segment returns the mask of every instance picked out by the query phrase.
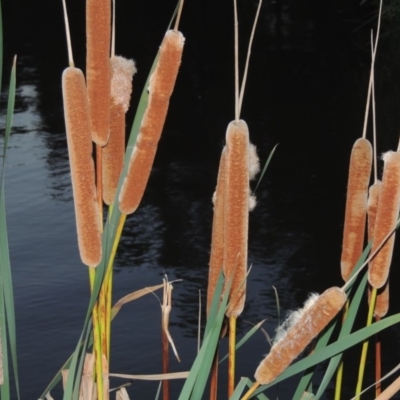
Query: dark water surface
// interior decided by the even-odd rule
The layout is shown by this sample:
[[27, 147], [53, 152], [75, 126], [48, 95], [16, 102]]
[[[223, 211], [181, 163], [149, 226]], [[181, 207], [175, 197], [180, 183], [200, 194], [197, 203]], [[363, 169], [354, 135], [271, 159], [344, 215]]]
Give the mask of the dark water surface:
[[[247, 304], [237, 328], [240, 337], [255, 323], [265, 318], [264, 329], [272, 337], [278, 321], [273, 285], [279, 294], [282, 313], [300, 306], [311, 291], [321, 292], [329, 286], [342, 284], [339, 268], [348, 162], [352, 143], [361, 135], [369, 70], [369, 23], [365, 24], [374, 8], [361, 7], [355, 2], [278, 1], [264, 3], [255, 40], [242, 114], [249, 126], [251, 138], [263, 163], [275, 144], [279, 145], [270, 167], [257, 192], [258, 205], [250, 215], [249, 262], [252, 266], [248, 287]], [[79, 337], [89, 297], [88, 276], [78, 254], [61, 97], [61, 74], [67, 63], [61, 2], [20, 1], [4, 3], [6, 75], [14, 52], [19, 55], [17, 104], [6, 172], [7, 217], [15, 293], [20, 377], [23, 400], [37, 398], [72, 351]], [[114, 292], [115, 300], [135, 290], [160, 283], [165, 273], [169, 280], [183, 279], [174, 285], [170, 331], [182, 359], [181, 365], [172, 358], [172, 371], [188, 370], [196, 352], [199, 290], [204, 303], [207, 280], [212, 216], [211, 198], [215, 185], [220, 152], [223, 146], [226, 127], [233, 117], [233, 19], [231, 2], [205, 1], [186, 1], [181, 27], [186, 39], [183, 62], [148, 188], [138, 211], [128, 219], [115, 265]], [[119, 373], [146, 374], [160, 373], [160, 303], [156, 296], [150, 295], [124, 307], [113, 324], [111, 371]], [[128, 117], [129, 127], [144, 82], [174, 7], [174, 2], [137, 1], [117, 3], [117, 53], [136, 60], [139, 72], [135, 78], [133, 101]], [[383, 53], [377, 64], [377, 92], [379, 152], [396, 148], [399, 130], [399, 78]], [[260, 360], [269, 350], [268, 341], [260, 331], [238, 354], [238, 376], [252, 376]], [[83, 1], [69, 1], [76, 66], [84, 68], [85, 55]], [[384, 373], [394, 367], [400, 360], [400, 328], [393, 328], [384, 333]], [[239, 11], [243, 50], [247, 43], [257, 1], [241, 1]], [[399, 312], [399, 249], [397, 245], [391, 279], [391, 314]], [[155, 383], [133, 383], [132, 398], [153, 399], [157, 390]], [[290, 385], [284, 384], [271, 394], [271, 398], [290, 399]], [[351, 398], [355, 378], [349, 378], [345, 398]], [[359, 354], [357, 350], [348, 357], [350, 364], [358, 365]], [[180, 383], [173, 383], [173, 398], [177, 398]], [[225, 387], [225, 365], [221, 373], [221, 388]], [[357, 374], [349, 365], [346, 376]], [[373, 380], [369, 367], [366, 380]], [[331, 389], [325, 399], [334, 398]]]

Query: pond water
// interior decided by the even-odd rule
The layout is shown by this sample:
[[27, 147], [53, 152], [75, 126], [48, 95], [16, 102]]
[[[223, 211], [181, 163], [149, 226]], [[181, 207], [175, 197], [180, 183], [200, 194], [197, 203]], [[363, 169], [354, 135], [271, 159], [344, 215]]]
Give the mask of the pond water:
[[[254, 323], [266, 318], [263, 328], [272, 337], [278, 321], [274, 287], [278, 292], [282, 314], [301, 305], [310, 292], [320, 292], [330, 286], [342, 284], [339, 268], [348, 164], [352, 143], [361, 135], [369, 70], [369, 26], [363, 25], [371, 9], [342, 2], [324, 6], [314, 1], [277, 1], [264, 4], [254, 44], [242, 115], [249, 125], [251, 138], [263, 164], [274, 146], [279, 144], [270, 166], [256, 194], [258, 203], [250, 217], [249, 254], [250, 273], [246, 307], [238, 323], [238, 336], [243, 336]], [[89, 297], [88, 274], [78, 255], [61, 96], [61, 73], [67, 62], [61, 2], [21, 2], [4, 3], [6, 83], [13, 53], [18, 53], [18, 89], [13, 131], [8, 154], [6, 174], [7, 218], [15, 294], [20, 379], [22, 399], [37, 399], [74, 348], [82, 326]], [[183, 280], [174, 285], [170, 331], [182, 359], [180, 365], [171, 356], [171, 371], [188, 370], [196, 354], [197, 342], [199, 290], [204, 304], [210, 246], [212, 211], [211, 198], [215, 187], [218, 164], [226, 129], [234, 114], [233, 87], [233, 19], [231, 5], [206, 1], [185, 3], [181, 27], [186, 39], [183, 61], [150, 181], [140, 208], [126, 223], [115, 266], [114, 291], [115, 300], [135, 290], [160, 283], [163, 277]], [[160, 303], [156, 296], [150, 295], [124, 307], [113, 324], [111, 372], [137, 374], [158, 373], [160, 369]], [[136, 1], [117, 5], [117, 53], [136, 60], [139, 71], [134, 81], [134, 93], [127, 126], [131, 124], [138, 98], [174, 7], [174, 2]], [[398, 139], [398, 96], [399, 78], [391, 75], [391, 69], [381, 60], [377, 89], [379, 152], [396, 148]], [[257, 365], [270, 348], [265, 335], [260, 331], [238, 354], [238, 375], [252, 378]], [[84, 69], [84, 2], [69, 2], [76, 65]], [[384, 373], [394, 367], [400, 360], [400, 331], [398, 327], [384, 333]], [[246, 48], [257, 1], [240, 1], [239, 6], [242, 49]], [[391, 275], [391, 315], [399, 311], [399, 249], [397, 245]], [[156, 383], [135, 383], [131, 387], [132, 398], [154, 399], [157, 389]], [[293, 385], [281, 385], [271, 394], [271, 398], [290, 399]], [[360, 352], [354, 350], [349, 357], [348, 376], [355, 376]], [[352, 377], [345, 385], [346, 399], [352, 393], [355, 381]], [[222, 366], [220, 398], [224, 398], [225, 370]], [[172, 398], [178, 398], [180, 383], [172, 384]], [[369, 367], [366, 380], [371, 381], [373, 372]], [[334, 398], [331, 388], [325, 399]], [[54, 391], [55, 398], [61, 398], [60, 392]]]

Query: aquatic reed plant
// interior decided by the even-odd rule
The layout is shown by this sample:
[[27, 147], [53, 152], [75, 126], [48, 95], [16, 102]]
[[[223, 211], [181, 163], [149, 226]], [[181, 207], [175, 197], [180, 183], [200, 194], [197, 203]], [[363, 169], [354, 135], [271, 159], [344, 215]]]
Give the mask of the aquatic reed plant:
[[[156, 375], [149, 379], [167, 380], [178, 376], [186, 380], [179, 400], [202, 398], [212, 364], [216, 357], [218, 344], [225, 315], [230, 318], [232, 338], [229, 349], [230, 365], [229, 392], [234, 400], [234, 384], [235, 351], [242, 343], [236, 343], [235, 335], [236, 319], [243, 310], [247, 275], [247, 241], [248, 213], [255, 201], [251, 195], [249, 181], [259, 168], [257, 163], [252, 166], [252, 159], [257, 159], [255, 147], [250, 144], [247, 125], [240, 117], [246, 72], [239, 92], [238, 76], [236, 80], [235, 119], [228, 125], [225, 148], [222, 153], [214, 206], [214, 218], [212, 251], [225, 249], [224, 255], [219, 254], [214, 264], [214, 253], [210, 259], [210, 276], [207, 309], [208, 318], [200, 350], [193, 364], [190, 375], [186, 373]], [[360, 331], [351, 333], [352, 321], [356, 314], [365, 290], [366, 276], [356, 283], [351, 277], [347, 282], [346, 290], [350, 293], [352, 284], [357, 294], [347, 296], [342, 288], [330, 288], [320, 296], [314, 296], [299, 313], [286, 322], [270, 353], [256, 371], [257, 385], [269, 382], [273, 384], [302, 371], [306, 370], [325, 360], [331, 360], [348, 348], [390, 325], [400, 321], [400, 317], [387, 318]], [[84, 362], [87, 350], [91, 345], [92, 337], [97, 344], [96, 333], [92, 335], [91, 320], [96, 323], [96, 302], [105, 285], [107, 300], [111, 298], [108, 290], [111, 286], [110, 278], [115, 255], [125, 219], [125, 214], [121, 215], [118, 207], [110, 207], [103, 235], [102, 257], [96, 269], [92, 268], [92, 292], [83, 329], [73, 356], [68, 362], [70, 376], [65, 383], [64, 400], [83, 397], [106, 399], [109, 391], [108, 376], [123, 376], [129, 379], [140, 379], [136, 375], [108, 374], [109, 354], [108, 344], [103, 343], [99, 351], [95, 344], [95, 356], [90, 356], [90, 362]], [[146, 87], [135, 120], [125, 157], [125, 165], [118, 168], [122, 175], [112, 189], [115, 194], [109, 196], [110, 204], [118, 197], [128, 172], [131, 156], [135, 151], [136, 134], [140, 149], [148, 153], [155, 152], [158, 141], [153, 138], [147, 141], [140, 136], [145, 119], [141, 113], [147, 98]], [[334, 324], [324, 329], [341, 309], [347, 297], [351, 300], [348, 318], [334, 343], [328, 344]], [[168, 320], [171, 304], [171, 286], [166, 285], [162, 307], [162, 339], [166, 355], [168, 350]], [[66, 86], [72, 94], [85, 90], [83, 74], [75, 72], [75, 66], [70, 66], [67, 72]], [[322, 333], [314, 352], [297, 363], [288, 366], [318, 333]], [[139, 296], [134, 294], [117, 303], [110, 315], [110, 322], [123, 303]], [[116, 397], [126, 400], [129, 396], [122, 387]], [[369, 247], [355, 264], [355, 268], [366, 259]], [[153, 90], [156, 85], [154, 71], [149, 87]], [[120, 130], [123, 120], [121, 112], [116, 117]], [[70, 121], [75, 121], [74, 111], [66, 112], [66, 117], [74, 116]], [[149, 104], [155, 101], [152, 97], [156, 96], [150, 89]], [[164, 358], [164, 372], [168, 370], [168, 361]], [[141, 294], [152, 292], [154, 288], [142, 290]], [[140, 179], [140, 172], [135, 172], [134, 179]], [[324, 380], [330, 380], [328, 370]], [[71, 103], [70, 109], [75, 110], [75, 103]], [[160, 61], [163, 54], [163, 45], [160, 51]], [[170, 93], [165, 100], [168, 107]], [[183, 36], [178, 38], [183, 46]], [[173, 29], [170, 35], [178, 35]], [[98, 370], [97, 360], [102, 369]], [[75, 87], [70, 81], [77, 82]], [[212, 272], [211, 265], [216, 265]]]
[[[141, 200], [149, 178], [155, 155], [167, 114], [169, 104], [169, 100], [172, 94], [181, 62], [184, 43], [184, 38], [181, 32], [177, 31], [178, 19], [174, 29], [167, 31], [160, 47], [159, 58], [155, 69], [150, 79], [148, 104], [141, 125], [139, 134], [129, 162], [128, 171], [122, 186], [119, 198], [119, 208], [122, 214], [132, 214], [137, 208]], [[181, 0], [180, 7], [180, 11], [183, 5], [183, 1]]]
[[[65, 0], [63, 0], [64, 13], [68, 50], [69, 67], [64, 70], [62, 77], [62, 83], [65, 121], [73, 192], [78, 239], [78, 246], [83, 263], [89, 267], [90, 284], [92, 290], [95, 277], [94, 267], [98, 266], [102, 258], [102, 240], [101, 235], [102, 229], [100, 213], [98, 205], [95, 181], [95, 168], [92, 153], [93, 149], [90, 126], [88, 99], [85, 81], [82, 71], [74, 66], [66, 5]], [[99, 317], [99, 308], [97, 303], [93, 309], [94, 342], [95, 344], [97, 389], [99, 397], [103, 397], [102, 367], [101, 362], [103, 353], [102, 344], [103, 333]]]
[[[249, 183], [250, 177], [250, 145], [249, 132], [246, 122], [240, 119], [240, 115], [248, 69], [252, 44], [260, 10], [263, 0], [259, 1], [250, 37], [244, 71], [241, 86], [239, 79], [239, 42], [237, 1], [234, 0], [234, 55], [235, 77], [235, 120], [229, 123], [226, 134], [226, 175], [224, 193], [224, 241], [223, 270], [229, 290], [229, 301], [226, 315], [229, 321], [229, 339], [228, 378], [228, 398], [233, 394], [235, 384], [236, 322], [244, 307], [246, 290], [248, 234], [248, 222], [251, 200]], [[252, 176], [257, 168], [252, 171]], [[253, 147], [252, 152], [256, 153]]]

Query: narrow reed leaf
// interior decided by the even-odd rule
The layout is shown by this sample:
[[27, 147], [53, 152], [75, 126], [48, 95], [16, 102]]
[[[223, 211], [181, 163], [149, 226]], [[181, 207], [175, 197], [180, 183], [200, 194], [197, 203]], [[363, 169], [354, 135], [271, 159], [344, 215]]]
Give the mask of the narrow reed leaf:
[[[248, 378], [244, 377], [242, 377], [236, 387], [234, 392], [230, 398], [230, 400], [239, 400], [242, 398], [242, 394], [245, 388], [250, 388], [253, 386], [253, 382]], [[259, 393], [256, 397], [260, 400], [269, 400], [267, 396], [266, 397], [263, 393]]]
[[8, 143], [11, 132], [15, 101], [16, 81], [16, 57], [14, 57], [10, 80], [7, 106], [6, 123], [3, 148], [3, 165], [0, 177], [0, 298], [1, 308], [0, 327], [3, 361], [3, 372], [4, 382], [1, 388], [1, 395], [2, 399], [6, 399], [10, 397], [9, 366], [8, 354], [10, 352], [17, 395], [18, 399], [20, 398], [19, 381], [17, 361], [16, 329], [15, 320], [15, 312], [13, 288], [9, 250], [5, 206], [5, 169]]
[[277, 147], [280, 144], [276, 144], [270, 153], [264, 166], [262, 170], [259, 178], [255, 189], [254, 192], [256, 192], [264, 176], [269, 165]]
[[346, 201], [346, 205], [341, 260], [341, 271], [342, 277], [346, 283], [362, 252], [364, 246], [368, 188], [370, 179], [372, 164], [372, 147], [369, 141], [363, 138], [358, 138], [354, 144], [352, 149], [349, 168], [348, 183]]
[[5, 157], [5, 152], [8, 145], [8, 141], [11, 133], [13, 118], [15, 102], [16, 80], [16, 68], [17, 56], [14, 56], [11, 73], [10, 78], [7, 106], [6, 122], [4, 140], [4, 155]]
[[162, 386], [162, 381], [160, 381], [158, 387], [155, 398], [155, 400], [158, 400], [160, 398]]
[[[228, 291], [225, 292], [219, 305], [219, 299], [222, 292], [223, 282], [218, 282], [215, 292], [214, 299], [205, 329], [204, 338], [200, 349], [193, 363], [188, 377], [182, 389], [178, 400], [184, 400], [188, 399], [195, 400], [201, 398], [206, 384], [220, 336], [220, 335], [228, 300]], [[216, 314], [214, 308], [218, 308]], [[210, 318], [215, 316], [215, 318]]]
[[205, 326], [204, 337], [206, 337], [209, 333], [209, 332], [217, 317], [219, 308], [220, 306], [220, 298], [222, 294], [224, 283], [224, 278], [223, 273], [221, 270], [220, 272], [217, 283], [215, 287], [214, 294], [212, 300], [210, 309], [207, 317], [206, 328]]
[[372, 241], [369, 241], [368, 243], [356, 264], [351, 274], [349, 281], [345, 284], [344, 289], [349, 296], [350, 291], [356, 280], [356, 276], [362, 271], [361, 267], [364, 267], [364, 265], [370, 253], [372, 246]]
[[280, 306], [279, 295], [277, 290], [275, 286], [272, 286], [273, 290], [274, 290], [276, 303], [277, 310], [278, 322], [278, 326], [281, 325], [281, 321]]
[[[236, 351], [246, 343], [260, 328], [262, 324], [267, 320], [265, 319], [264, 319], [252, 327], [251, 330], [246, 333], [241, 340], [237, 343], [235, 347]], [[221, 363], [226, 359], [228, 358], [228, 354], [227, 354], [218, 362]]]
[[[355, 295], [349, 294], [350, 301], [350, 305], [347, 311], [346, 319], [342, 325], [341, 330], [339, 334], [339, 340], [345, 337], [350, 333], [353, 328], [354, 322], [358, 312], [361, 303], [364, 299], [366, 286], [367, 286], [367, 274], [365, 273], [358, 286], [354, 294]], [[342, 358], [342, 354], [340, 353], [330, 359], [329, 363], [317, 392], [316, 396], [316, 400], [318, 400], [323, 396], [326, 389], [328, 385], [336, 371], [339, 365]]]
[[1, 0], [0, 3], [0, 92], [1, 94], [2, 85], [2, 81], [3, 63], [3, 22], [2, 11]]
[[284, 380], [326, 360], [348, 349], [381, 331], [400, 322], [400, 314], [395, 314], [371, 325], [363, 328], [355, 332], [344, 337], [322, 349], [297, 362], [288, 368], [278, 378], [268, 385], [264, 385], [257, 389], [256, 394], [261, 392]]

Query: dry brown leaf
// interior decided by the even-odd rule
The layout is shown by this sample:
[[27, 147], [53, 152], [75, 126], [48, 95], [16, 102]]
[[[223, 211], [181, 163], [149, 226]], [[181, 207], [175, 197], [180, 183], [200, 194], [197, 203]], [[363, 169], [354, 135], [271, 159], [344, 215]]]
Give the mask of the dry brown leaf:
[[125, 388], [124, 387], [120, 389], [116, 392], [116, 400], [130, 400], [130, 399], [127, 392]]
[[[111, 319], [113, 319], [118, 313], [123, 305], [127, 303], [138, 299], [143, 296], [154, 292], [164, 287], [164, 284], [161, 284], [153, 286], [144, 288], [129, 294], [120, 299], [113, 307], [111, 311]], [[181, 280], [176, 280], [170, 283], [176, 282]]]
[[176, 357], [179, 362], [181, 361], [170, 333], [168, 328], [169, 324], [169, 317], [172, 307], [172, 293], [173, 287], [171, 282], [168, 281], [166, 277], [163, 281], [164, 290], [163, 297], [163, 302], [161, 306], [162, 310], [162, 327], [165, 333]]

